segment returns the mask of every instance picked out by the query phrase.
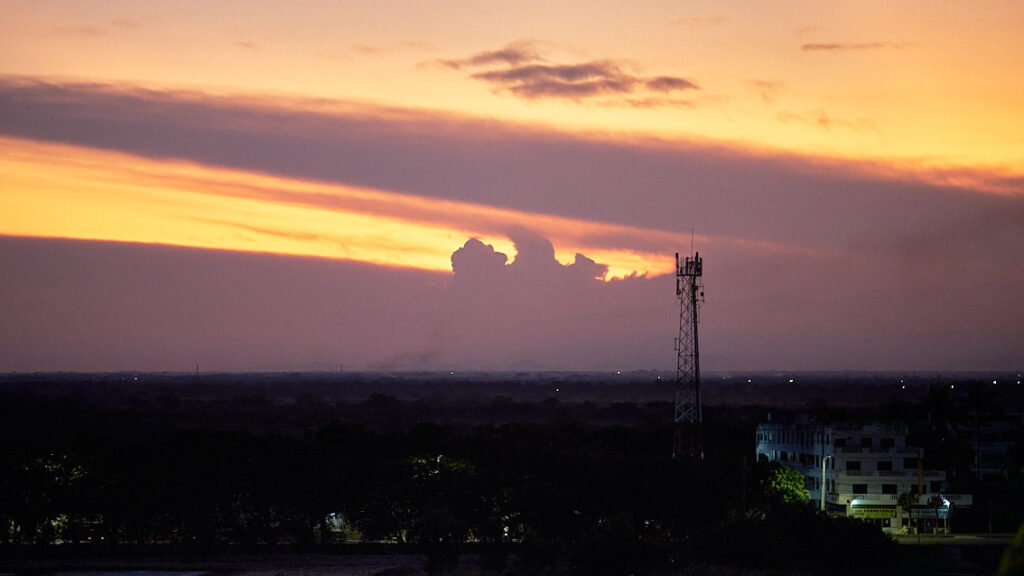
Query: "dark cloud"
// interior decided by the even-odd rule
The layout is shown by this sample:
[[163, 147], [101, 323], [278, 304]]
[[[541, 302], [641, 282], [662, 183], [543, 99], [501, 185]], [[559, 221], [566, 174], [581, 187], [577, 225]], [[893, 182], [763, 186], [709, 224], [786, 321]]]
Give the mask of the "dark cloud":
[[632, 93], [638, 81], [633, 77], [622, 73], [618, 65], [611, 62], [591, 62], [591, 63], [572, 65], [531, 65], [476, 73], [471, 76], [475, 79], [482, 80], [526, 99], [559, 98], [578, 100], [598, 95], [626, 93]]
[[579, 102], [597, 97], [618, 96], [616, 102], [621, 105], [644, 107], [668, 105], [668, 101], [649, 97], [649, 95], [701, 89], [693, 80], [671, 76], [644, 77], [631, 72], [623, 63], [613, 60], [597, 60], [570, 64], [547, 63], [533, 43], [520, 42], [496, 51], [483, 52], [465, 59], [441, 61], [445, 66], [460, 70], [467, 69], [471, 78], [488, 83], [497, 91], [509, 93], [528, 100], [545, 99], [561, 99]]
[[[1018, 175], [994, 175], [1005, 195], [985, 194], [956, 185], [937, 186], [875, 167], [745, 150], [707, 143], [584, 139], [540, 129], [448, 115], [331, 103], [272, 101], [104, 85], [62, 84], [0, 79], [0, 134], [306, 179], [329, 181], [644, 228], [653, 235], [692, 228], [713, 239], [702, 251], [707, 295], [702, 337], [709, 369], [1015, 369], [1021, 365], [1024, 268], [1024, 185]], [[191, 369], [197, 364], [233, 369], [372, 361], [380, 367], [450, 367], [512, 368], [529, 363], [563, 369], [597, 369], [605, 366], [662, 367], [672, 362], [674, 292], [670, 276], [598, 282], [602, 266], [582, 255], [568, 266], [555, 262], [548, 240], [509, 230], [518, 250], [514, 260], [472, 240], [453, 256], [454, 276], [324, 261], [116, 244], [0, 238], [0, 304], [0, 370], [71, 369]], [[643, 248], [670, 254], [682, 248], [654, 240]], [[979, 172], [948, 172], [950, 183], [977, 179]]]
[[549, 239], [526, 231], [513, 231], [510, 236], [516, 249], [516, 257], [510, 266], [513, 271], [525, 270], [545, 274], [554, 270], [559, 270], [563, 267], [555, 258], [555, 250]]
[[606, 265], [600, 264], [582, 254], [576, 254], [573, 263], [566, 265], [556, 261], [554, 247], [549, 239], [527, 231], [515, 230], [510, 235], [516, 250], [515, 259], [509, 264], [508, 256], [474, 238], [469, 240], [452, 255], [452, 266], [456, 283], [487, 281], [504, 284], [526, 283], [532, 285], [545, 285], [546, 289], [558, 284], [600, 281], [606, 277], [608, 270]]
[[644, 84], [649, 90], [657, 92], [670, 92], [686, 90], [696, 90], [700, 87], [687, 79], [665, 76], [661, 76], [651, 79], [645, 80]]
[[[518, 238], [517, 267], [492, 248], [472, 239], [453, 255], [454, 275], [324, 260], [135, 244], [0, 237], [0, 257], [6, 274], [0, 275], [0, 371], [71, 370], [193, 370], [285, 370], [330, 367], [393, 369], [587, 370], [673, 368], [672, 339], [678, 326], [678, 305], [671, 276], [597, 282], [600, 265], [581, 255], [568, 267], [553, 261], [543, 238]], [[837, 253], [810, 256], [703, 247], [706, 301], [702, 309], [702, 366], [709, 370], [786, 369], [869, 369], [912, 370], [1019, 369], [1024, 308], [1017, 283], [994, 281], [983, 253], [996, 242], [1020, 246], [1020, 214], [1004, 216], [1011, 228], [952, 221], [906, 253], [894, 245], [876, 245], [856, 259]]]
[[[671, 331], [668, 325], [647, 330], [660, 322], [658, 309], [671, 313], [671, 298], [651, 298], [651, 289], [665, 288], [666, 296], [671, 296], [667, 282], [636, 278], [612, 282], [602, 282], [608, 268], [579, 253], [570, 265], [556, 261], [551, 242], [547, 238], [516, 230], [512, 234], [516, 250], [513, 261], [506, 264], [506, 256], [475, 240], [470, 240], [453, 255], [454, 276], [449, 288], [443, 295], [439, 333], [445, 335], [450, 346], [478, 361], [487, 358], [495, 365], [505, 368], [522, 367], [557, 369], [568, 365], [610, 370], [623, 365], [663, 365], [651, 352], [659, 348], [655, 342], [660, 338], [669, 339]], [[600, 352], [611, 345], [617, 350], [608, 354]]]
[[456, 278], [473, 278], [486, 277], [497, 273], [505, 267], [508, 259], [507, 255], [495, 251], [492, 245], [486, 245], [477, 239], [473, 238], [466, 241], [464, 246], [455, 251], [451, 257], [452, 269]]
[[[863, 237], [888, 238], [896, 231], [932, 228], [938, 218], [953, 215], [983, 219], [986, 215], [1019, 211], [1017, 197], [972, 194], [954, 187], [935, 187], [906, 178], [884, 179], [853, 171], [847, 165], [791, 156], [759, 154], [731, 147], [683, 142], [589, 140], [540, 129], [417, 111], [359, 107], [337, 102], [327, 114], [322, 104], [208, 96], [199, 93], [161, 92], [121, 86], [49, 83], [0, 79], [0, 131], [1, 135], [114, 150], [154, 158], [169, 158], [304, 179], [321, 180], [548, 214], [678, 232], [681, 218], [704, 235], [840, 250]], [[1020, 195], [1024, 190], [1018, 177], [997, 177], [998, 188]], [[959, 183], [979, 174], [969, 172], [949, 177]]]
[[600, 268], [581, 256], [569, 267], [547, 260], [542, 238], [521, 239], [522, 250], [516, 266], [504, 264], [505, 256], [472, 239], [453, 255], [455, 276], [344, 262], [139, 244], [0, 237], [0, 256], [6, 274], [0, 275], [0, 369], [4, 371], [73, 370], [193, 370], [197, 363], [202, 370], [287, 370], [345, 366], [354, 369], [490, 369], [513, 370], [538, 367], [585, 370], [670, 367], [673, 297], [669, 283], [634, 279], [630, 282], [602, 283], [587, 275]]
[[442, 274], [323, 260], [136, 244], [11, 238], [0, 236], [0, 256], [6, 270], [18, 275], [0, 277], [0, 299], [6, 307], [0, 317], [0, 370], [161, 370], [190, 371], [198, 364], [202, 370], [273, 370], [365, 365], [400, 351], [412, 356], [433, 348], [429, 328], [435, 325]]
[[910, 47], [913, 45], [908, 43], [884, 42], [869, 42], [865, 43], [806, 43], [800, 46], [802, 51], [835, 51], [858, 50], [895, 49], [900, 49]]
[[518, 66], [526, 63], [544, 61], [533, 42], [521, 41], [509, 45], [499, 50], [482, 52], [464, 60], [441, 60], [441, 63], [451, 68], [460, 69], [465, 66], [469, 67], [484, 66], [495, 64], [503, 64], [511, 66]]
[[590, 280], [594, 279], [599, 280], [603, 280], [607, 277], [608, 269], [608, 265], [600, 264], [580, 253], [576, 253], [575, 258], [573, 263], [567, 267], [570, 273], [582, 279]]

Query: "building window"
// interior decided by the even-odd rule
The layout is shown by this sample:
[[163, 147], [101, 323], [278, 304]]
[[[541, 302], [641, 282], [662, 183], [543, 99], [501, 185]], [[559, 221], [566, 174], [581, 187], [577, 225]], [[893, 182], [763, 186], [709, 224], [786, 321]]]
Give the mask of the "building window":
[[897, 494], [897, 484], [882, 484], [882, 494]]
[[835, 447], [846, 447], [846, 439], [844, 438], [836, 438], [835, 441]]
[[885, 460], [881, 460], [877, 462], [877, 471], [892, 471], [893, 467], [892, 461]]
[[863, 439], [862, 437], [860, 443], [861, 447], [871, 447], [872, 445], [872, 439], [869, 437], [864, 437]]
[[885, 437], [880, 439], [879, 445], [883, 448], [893, 448], [895, 445], [895, 439], [890, 437]]
[[942, 491], [942, 487], [943, 483], [942, 481], [930, 481], [930, 491], [934, 493], [938, 493]]
[[817, 481], [815, 477], [811, 476], [805, 476], [805, 488], [808, 490], [813, 490], [817, 489], [817, 484], [816, 486]]
[[867, 484], [852, 484], [852, 494], [868, 494], [867, 488]]
[[851, 460], [846, 462], [846, 471], [861, 471], [861, 462], [857, 460]]
[[916, 469], [918, 465], [918, 459], [915, 457], [905, 457], [903, 461], [903, 465], [904, 469]]

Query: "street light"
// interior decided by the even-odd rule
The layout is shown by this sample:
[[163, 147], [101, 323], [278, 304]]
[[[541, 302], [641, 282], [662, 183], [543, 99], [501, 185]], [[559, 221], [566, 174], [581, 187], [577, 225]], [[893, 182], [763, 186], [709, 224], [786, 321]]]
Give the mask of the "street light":
[[825, 499], [826, 481], [825, 477], [826, 469], [826, 462], [834, 457], [831, 455], [825, 455], [821, 461], [822, 468], [821, 473], [820, 498], [820, 511], [823, 512], [825, 511]]

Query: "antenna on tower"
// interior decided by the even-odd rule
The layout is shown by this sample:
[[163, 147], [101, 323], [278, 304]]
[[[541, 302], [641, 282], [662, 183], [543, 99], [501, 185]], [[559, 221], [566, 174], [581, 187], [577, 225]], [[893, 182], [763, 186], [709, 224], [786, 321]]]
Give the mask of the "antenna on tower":
[[698, 336], [698, 307], [703, 302], [702, 259], [696, 251], [692, 257], [686, 257], [681, 264], [676, 252], [676, 292], [680, 305], [678, 338], [676, 338], [677, 366], [674, 395], [675, 393], [673, 457], [683, 456], [703, 459], [702, 416]]

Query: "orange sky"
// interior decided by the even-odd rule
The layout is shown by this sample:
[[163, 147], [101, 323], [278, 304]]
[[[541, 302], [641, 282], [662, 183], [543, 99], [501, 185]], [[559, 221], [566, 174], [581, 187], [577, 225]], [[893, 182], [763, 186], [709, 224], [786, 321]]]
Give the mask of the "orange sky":
[[[5, 192], [0, 198], [0, 211], [10, 216], [4, 220], [5, 234], [170, 244], [197, 247], [343, 259], [440, 271], [451, 270], [450, 255], [472, 236], [510, 255], [515, 249], [502, 231], [525, 230], [550, 239], [560, 247], [555, 256], [566, 265], [572, 262], [576, 252], [584, 252], [608, 266], [609, 278], [639, 273], [671, 273], [673, 265], [664, 255], [630, 248], [627, 239], [620, 250], [586, 244], [588, 235], [611, 234], [651, 241], [652, 231], [556, 217], [546, 217], [459, 202], [430, 200], [387, 192], [208, 168], [189, 163], [156, 161], [82, 148], [0, 138], [0, 145], [9, 152], [0, 158], [0, 173], [4, 174]], [[662, 234], [658, 242], [682, 244], [689, 236]]]
[[[1024, 172], [1024, 41], [1024, 9], [1019, 2], [960, 3], [790, 3], [696, 2], [591, 3], [585, 11], [570, 3], [384, 2], [326, 5], [320, 3], [94, 2], [49, 3], [7, 2], [0, 28], [0, 75], [71, 82], [96, 82], [258, 98], [269, 103], [283, 94], [330, 108], [332, 101], [451, 112], [586, 134], [591, 138], [700, 141], [843, 160], [866, 160], [906, 177], [980, 184], [991, 173], [1002, 182]], [[181, 167], [103, 173], [104, 157], [84, 149], [48, 149], [6, 140], [6, 214], [0, 233], [125, 240], [337, 257], [438, 269], [468, 233], [508, 250], [509, 240], [493, 224], [473, 226], [431, 213], [393, 217], [383, 205], [359, 215], [282, 205], [255, 198], [227, 200], [214, 189], [227, 177], [237, 186], [318, 187], [238, 172], [215, 174], [195, 166], [184, 196], [167, 203], [172, 190], [182, 190]], [[567, 230], [603, 224], [574, 219], [571, 224], [505, 212], [497, 217], [505, 226], [525, 218], [554, 242], [559, 259], [566, 263], [580, 250], [610, 266], [610, 277], [666, 270], [651, 253], [626, 244], [616, 248], [588, 246]], [[45, 206], [73, 196], [91, 206], [56, 218]], [[116, 208], [133, 215], [129, 223], [93, 216]], [[128, 200], [127, 189], [143, 189], [163, 201]], [[485, 212], [487, 206], [453, 205], [454, 213]], [[184, 216], [200, 205], [209, 217], [202, 223]], [[666, 245], [687, 237], [678, 230], [664, 238]], [[1013, 184], [979, 188], [1019, 193]]]
[[[592, 368], [594, 356], [609, 366], [657, 367], [673, 358], [659, 347], [673, 337], [672, 253], [702, 252], [709, 290], [710, 368], [1019, 368], [1024, 242], [1024, 2], [899, 2], [543, 1], [213, 2], [8, 0], [0, 20], [0, 253], [20, 267], [0, 281], [11, 315], [0, 315], [0, 369], [119, 369], [151, 353], [150, 369], [179, 369], [198, 361], [245, 370], [278, 353], [274, 366], [336, 365], [345, 354], [361, 365]], [[274, 281], [283, 261], [303, 264], [308, 285], [324, 291], [298, 305], [294, 289]], [[210, 319], [207, 345], [192, 342], [192, 326]], [[260, 334], [259, 325], [288, 325], [284, 339]], [[184, 267], [166, 283], [156, 261]], [[117, 274], [128, 266], [148, 271], [145, 282]], [[138, 315], [151, 321], [151, 342], [141, 337]], [[245, 282], [219, 277], [246, 265]], [[237, 291], [262, 291], [258, 308]], [[101, 264], [87, 269], [73, 264], [81, 255]], [[53, 349], [68, 350], [66, 361], [49, 359]], [[465, 275], [452, 269], [458, 252]]]
[[[622, 130], [747, 142], [765, 146], [861, 157], [933, 159], [943, 162], [1024, 167], [1024, 75], [1019, 73], [1024, 50], [1018, 31], [1024, 26], [1024, 7], [1014, 0], [987, 2], [857, 2], [635, 2], [591, 2], [585, 11], [568, 2], [453, 2], [293, 3], [286, 6], [273, 2], [184, 2], [171, 5], [155, 2], [7, 2], [0, 30], [0, 73], [68, 77], [263, 94], [288, 94], [446, 110], [601, 131]], [[504, 84], [472, 78], [476, 73], [507, 68], [502, 62], [467, 64], [458, 69], [446, 65], [512, 46], [525, 49], [546, 66], [610, 61], [637, 77], [673, 76], [691, 80], [698, 88], [671, 93], [609, 93], [581, 99], [515, 97]], [[658, 99], [678, 103], [644, 106]]]

